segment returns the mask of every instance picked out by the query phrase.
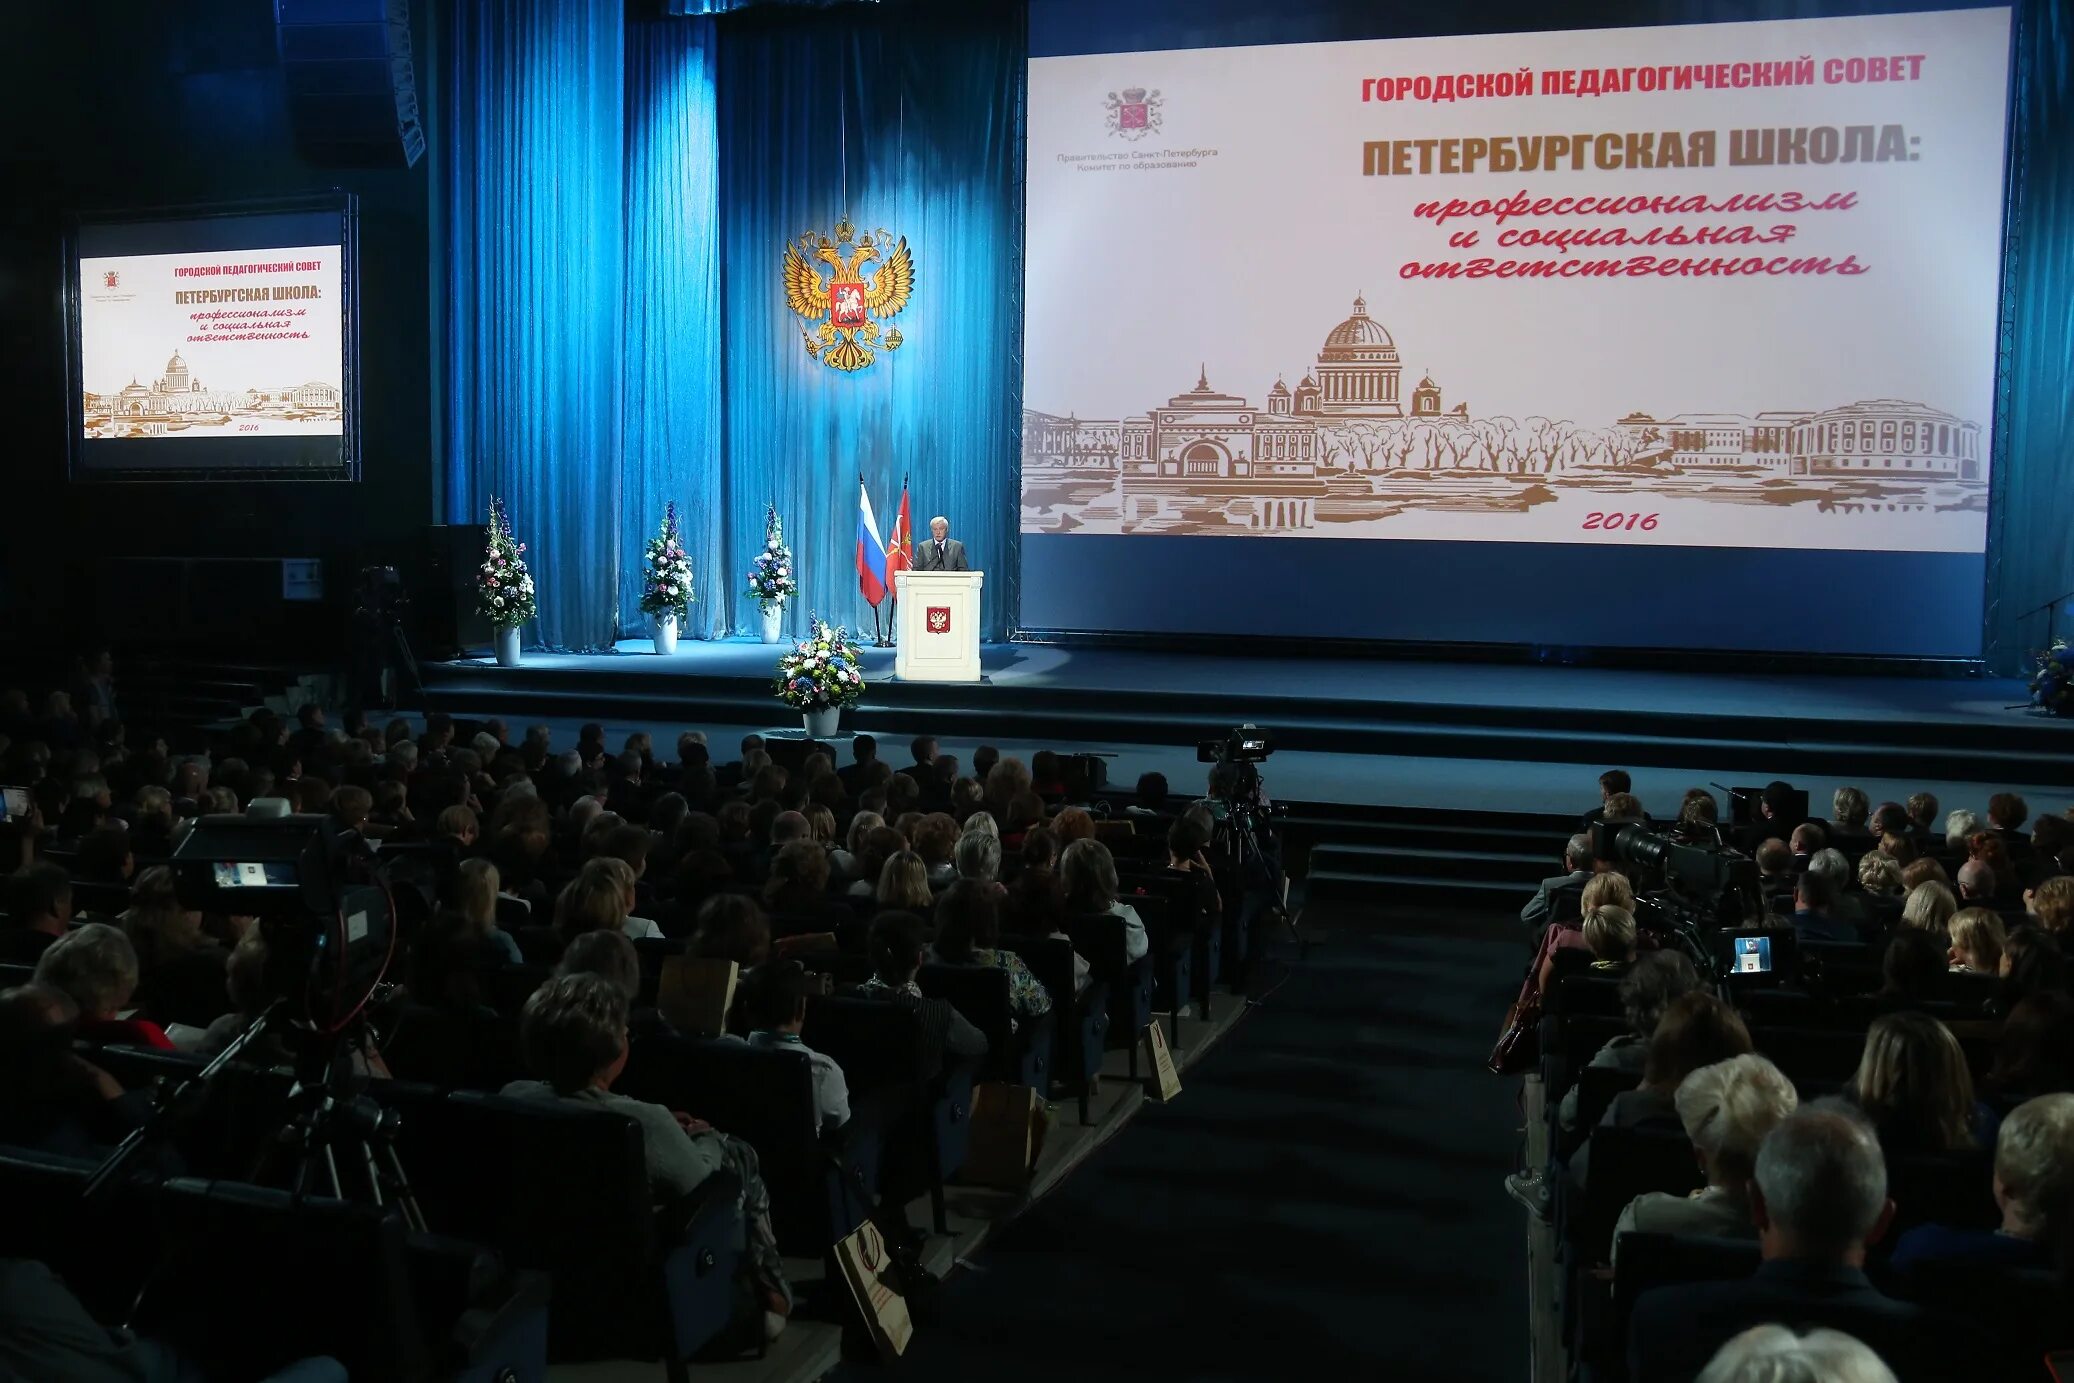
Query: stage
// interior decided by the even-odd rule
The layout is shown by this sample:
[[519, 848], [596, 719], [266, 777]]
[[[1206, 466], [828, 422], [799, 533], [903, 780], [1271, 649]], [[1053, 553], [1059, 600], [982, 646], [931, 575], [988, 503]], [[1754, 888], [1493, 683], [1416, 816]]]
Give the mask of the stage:
[[[1841, 781], [1861, 785], [1878, 800], [1928, 786], [1952, 802], [1979, 805], [1992, 790], [2022, 789], [2036, 811], [2074, 802], [2074, 723], [2006, 708], [2025, 699], [2021, 683], [2009, 679], [1739, 674], [1337, 658], [1242, 657], [1013, 643], [986, 645], [980, 684], [905, 683], [892, 679], [892, 649], [866, 649], [867, 693], [843, 718], [843, 730], [877, 734], [885, 758], [905, 764], [907, 738], [924, 731], [941, 735], [950, 753], [991, 742], [1012, 753], [1042, 746], [1115, 752], [1118, 782], [1156, 768], [1189, 792], [1201, 781], [1192, 746], [1246, 720], [1271, 729], [1277, 745], [1273, 780], [1282, 796], [1324, 802], [1539, 811], [1573, 810], [1600, 766], [1627, 766], [1651, 807], [1668, 807], [1682, 788], [1709, 778], [1744, 783], [1784, 776], [1824, 796]], [[595, 656], [528, 652], [522, 667], [502, 669], [486, 658], [423, 665], [428, 705], [458, 714], [654, 730], [660, 755], [683, 727], [709, 730], [721, 759], [733, 753], [722, 733], [798, 725], [796, 715], [773, 699], [769, 680], [781, 647], [745, 640], [687, 643], [661, 657], [642, 639]]]

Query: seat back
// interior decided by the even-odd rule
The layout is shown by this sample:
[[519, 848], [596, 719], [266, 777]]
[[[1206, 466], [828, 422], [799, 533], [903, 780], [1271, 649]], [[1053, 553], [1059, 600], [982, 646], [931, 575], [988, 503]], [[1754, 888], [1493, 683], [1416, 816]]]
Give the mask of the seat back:
[[1923, 1224], [1942, 1224], [1961, 1228], [1987, 1230], [1998, 1228], [2003, 1217], [1993, 1195], [1993, 1154], [1991, 1149], [1971, 1149], [1947, 1154], [1901, 1153], [1887, 1157], [1888, 1194], [1895, 1204], [1895, 1216], [1886, 1236], [1889, 1243], [1908, 1228]]
[[1576, 1089], [1578, 1093], [1576, 1127], [1578, 1141], [1591, 1135], [1614, 1098], [1620, 1093], [1637, 1087], [1641, 1078], [1638, 1072], [1611, 1067], [1586, 1065], [1577, 1072]]
[[404, 1005], [382, 1047], [385, 1062], [396, 1077], [452, 1089], [496, 1090], [519, 1076], [515, 1021], [498, 1013], [457, 1013], [412, 1003]]
[[1602, 1125], [1593, 1129], [1589, 1141], [1589, 1178], [1580, 1213], [1573, 1222], [1571, 1236], [1592, 1264], [1607, 1261], [1613, 1229], [1620, 1213], [1635, 1196], [1651, 1190], [1679, 1196], [1701, 1188], [1703, 1181], [1689, 1141], [1682, 1131], [1649, 1127], [1615, 1127]]
[[1619, 1255], [1614, 1268], [1611, 1321], [1605, 1342], [1604, 1361], [1611, 1368], [1624, 1367], [1628, 1328], [1635, 1302], [1643, 1292], [1659, 1287], [1747, 1278], [1758, 1268], [1761, 1258], [1757, 1241], [1633, 1231], [1622, 1236]]
[[113, 1185], [90, 1203], [81, 1196], [95, 1163], [8, 1147], [0, 1155], [0, 1258], [39, 1260], [52, 1268], [97, 1319], [114, 1320], [126, 1317], [135, 1296], [159, 1258], [157, 1221], [151, 1206], [157, 1187], [128, 1181]]
[[463, 1091], [450, 1095], [440, 1115], [441, 1166], [418, 1174], [427, 1184], [428, 1220], [436, 1198], [452, 1233], [497, 1247], [515, 1267], [541, 1270], [551, 1275], [550, 1353], [571, 1360], [651, 1353], [660, 1331], [663, 1304], [658, 1243], [640, 1126], [624, 1114], [571, 1102], [518, 1098]]
[[[818, 1256], [861, 1219], [866, 1209], [844, 1185], [822, 1143], [810, 1065], [801, 1051], [752, 1048], [740, 1042], [681, 1036], [644, 1036], [632, 1045], [627, 1066], [617, 1087], [627, 1095], [691, 1113], [754, 1148], [771, 1199], [773, 1227], [781, 1247], [793, 1255]], [[860, 1169], [869, 1186], [873, 1167]]]
[[552, 968], [545, 965], [523, 964], [518, 965], [498, 964], [485, 966], [478, 970], [477, 975], [483, 1000], [507, 1018], [516, 1019], [521, 1013], [526, 1002], [553, 974]]
[[[288, 1116], [293, 1074], [285, 1069], [235, 1063], [218, 1071], [196, 1108], [179, 1119], [172, 1130], [172, 1144], [187, 1174], [208, 1178], [252, 1179], [261, 1173], [264, 1160]], [[107, 1072], [127, 1090], [152, 1092], [195, 1078], [207, 1063], [201, 1058], [185, 1053], [121, 1046], [103, 1046], [83, 1052], [87, 1059]]]
[[[139, 1331], [170, 1342], [212, 1377], [263, 1377], [302, 1357], [325, 1354], [340, 1360], [352, 1378], [422, 1379], [431, 1373], [411, 1294], [404, 1225], [395, 1210], [229, 1182], [179, 1178], [165, 1183], [156, 1202], [166, 1255], [136, 1316]], [[240, 1328], [225, 1330], [221, 1299], [226, 1284], [236, 1283]]]
[[1829, 1080], [1847, 1078], [1856, 1070], [1862, 1057], [1866, 1034], [1864, 1026], [1840, 1029], [1753, 1027], [1751, 1034], [1754, 1049], [1771, 1060], [1788, 1076], [1795, 1079]]
[[929, 964], [920, 968], [916, 981], [925, 995], [946, 1001], [988, 1038], [989, 1050], [982, 1067], [983, 1079], [1014, 1079], [1020, 1046], [1013, 1021], [1008, 973], [997, 966]]

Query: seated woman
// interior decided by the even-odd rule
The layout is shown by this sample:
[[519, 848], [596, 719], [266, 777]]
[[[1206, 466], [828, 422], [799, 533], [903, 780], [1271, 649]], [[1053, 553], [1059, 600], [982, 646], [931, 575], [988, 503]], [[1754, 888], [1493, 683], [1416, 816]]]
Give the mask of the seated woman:
[[555, 920], [566, 941], [583, 931], [606, 929], [619, 930], [636, 940], [661, 937], [660, 929], [651, 920], [630, 916], [635, 899], [635, 873], [623, 860], [610, 856], [596, 856], [586, 862], [575, 879], [565, 886], [556, 901]]
[[764, 964], [771, 951], [772, 936], [768, 919], [755, 899], [741, 894], [718, 894], [708, 899], [700, 908], [687, 949], [688, 954], [699, 958], [732, 960], [744, 970]]
[[2055, 1093], [2074, 1093], [2074, 998], [2062, 990], [2036, 992], [2017, 1003], [2007, 1015], [1985, 1083], [1995, 1104], [2004, 1110], [2036, 1096]]
[[954, 853], [955, 876], [991, 887], [998, 897], [1006, 895], [999, 881], [1002, 853], [998, 837], [981, 831], [963, 833], [957, 840]]
[[1759, 1055], [1748, 1053], [1695, 1069], [1680, 1084], [1673, 1099], [1677, 1113], [1706, 1178], [1704, 1189], [1686, 1196], [1650, 1191], [1638, 1196], [1623, 1210], [1615, 1226], [1612, 1253], [1617, 1263], [1621, 1236], [1631, 1231], [1753, 1239], [1757, 1236], [1747, 1193], [1759, 1144], [1772, 1128], [1798, 1107], [1797, 1089], [1772, 1062]]
[[611, 1087], [624, 1070], [628, 1053], [628, 1000], [608, 978], [580, 972], [548, 980], [528, 999], [521, 1017], [520, 1043], [525, 1065], [538, 1078], [509, 1083], [501, 1093], [516, 1098], [588, 1104], [625, 1114], [640, 1126], [651, 1199], [662, 1205], [691, 1192], [716, 1170], [732, 1170], [740, 1180], [752, 1268], [765, 1310], [766, 1337], [776, 1336], [793, 1304], [770, 1222], [769, 1199], [753, 1149], [684, 1113], [612, 1093]]
[[824, 1131], [838, 1128], [850, 1119], [849, 1093], [844, 1074], [836, 1060], [807, 1046], [800, 1037], [804, 1022], [809, 985], [805, 968], [796, 960], [773, 960], [744, 976], [738, 1002], [749, 1027], [748, 1044], [766, 1050], [795, 1050], [804, 1056], [811, 1068], [817, 1115]]
[[1882, 987], [1871, 997], [1874, 1007], [1880, 1009], [1914, 1008], [1941, 997], [1946, 991], [1949, 947], [1942, 934], [1904, 927], [1893, 934], [1882, 953]]
[[1877, 1131], [1881, 1145], [1890, 1158], [1897, 1154], [1950, 1152], [1977, 1146], [1981, 1130], [1992, 1128], [1993, 1114], [1975, 1100], [1972, 1080], [1960, 1044], [1944, 1025], [1928, 1015], [1912, 1010], [1878, 1016], [1870, 1025], [1861, 1062], [1845, 1088], [1844, 1097], [1857, 1105]]
[[934, 896], [929, 886], [927, 866], [919, 854], [910, 850], [900, 850], [887, 858], [880, 871], [874, 896], [879, 908], [906, 910], [927, 917], [934, 903]]
[[67, 995], [44, 984], [27, 984], [0, 991], [0, 1143], [73, 1157], [100, 1159], [143, 1122], [151, 1107], [143, 1093], [127, 1094], [109, 1074], [76, 1053], [72, 1047], [80, 1009]]
[[944, 964], [998, 967], [1009, 974], [1010, 1012], [1016, 1020], [1037, 1018], [1050, 1011], [1052, 1000], [1046, 989], [1017, 954], [999, 949], [999, 908], [990, 890], [968, 881], [959, 881], [946, 890], [934, 908], [937, 938], [932, 950], [934, 959]]
[[[1630, 881], [1616, 870], [1595, 874], [1584, 883], [1579, 902], [1579, 923], [1551, 925], [1542, 936], [1542, 956], [1537, 971], [1539, 988], [1545, 996], [1559, 972], [1568, 974], [1571, 962], [1560, 954], [1565, 951], [1583, 951], [1591, 958], [1588, 962], [1575, 962], [1581, 967], [1602, 959], [1585, 935], [1581, 920], [1602, 908], [1611, 907], [1627, 913], [1632, 921], [1635, 898]], [[1602, 945], [1610, 945], [1615, 939], [1613, 932], [1602, 927], [1600, 938]]]
[[883, 998], [917, 1013], [926, 1041], [937, 1059], [928, 1064], [939, 1067], [943, 1059], [975, 1060], [986, 1055], [989, 1039], [947, 1001], [923, 995], [915, 979], [926, 955], [922, 920], [904, 911], [879, 912], [870, 925], [867, 945], [875, 973], [858, 988], [862, 996]]
[[937, 890], [946, 887], [958, 877], [954, 859], [955, 846], [960, 833], [955, 819], [944, 813], [930, 813], [921, 819], [913, 834], [913, 850], [924, 862], [930, 887]]
[[139, 1005], [163, 1023], [180, 1022], [203, 1028], [225, 1010], [224, 972], [229, 950], [207, 937], [202, 912], [185, 907], [178, 897], [171, 867], [159, 866], [144, 870], [133, 887], [131, 905], [120, 918], [122, 929], [136, 953], [139, 971]]
[[865, 841], [872, 831], [886, 825], [880, 813], [869, 811], [859, 811], [852, 818], [841, 845], [830, 850], [831, 875], [839, 879], [853, 881], [861, 877], [859, 859], [865, 848]]
[[522, 964], [522, 957], [515, 937], [499, 927], [496, 914], [501, 881], [497, 866], [490, 859], [478, 857], [461, 860], [456, 872], [454, 890], [454, 912], [466, 922], [490, 955], [506, 964]]
[[1941, 936], [1946, 932], [1949, 922], [1959, 909], [1953, 891], [1943, 883], [1930, 881], [1919, 884], [1910, 891], [1903, 905], [1900, 925], [1905, 928], [1927, 931]]
[[[1700, 976], [1688, 957], [1681, 952], [1665, 950], [1642, 955], [1621, 980], [1619, 994], [1627, 1030], [1608, 1039], [1586, 1064], [1592, 1068], [1626, 1070], [1639, 1077], [1645, 1066], [1650, 1039], [1669, 1004], [1700, 987]], [[1574, 1131], [1579, 1117], [1580, 1086], [1574, 1086], [1563, 1097], [1557, 1113], [1561, 1128]]]
[[1069, 915], [1111, 915], [1123, 918], [1126, 959], [1134, 961], [1148, 954], [1150, 942], [1144, 924], [1134, 909], [1120, 900], [1118, 878], [1113, 856], [1107, 846], [1091, 838], [1081, 838], [1066, 845], [1060, 859], [1060, 879]]
[[907, 839], [898, 830], [883, 824], [870, 829], [853, 848], [854, 854], [855, 880], [848, 891], [852, 897], [875, 898], [880, 880], [888, 861], [907, 850]]
[[89, 1041], [171, 1050], [175, 1045], [157, 1023], [134, 1017], [127, 1008], [138, 984], [137, 954], [120, 929], [106, 923], [86, 923], [72, 930], [44, 951], [35, 970], [35, 981], [64, 993], [79, 1009], [77, 1036]]
[[1956, 913], [1949, 925], [1950, 945], [1947, 957], [1950, 972], [1998, 976], [2006, 935], [2005, 925], [1997, 913], [1987, 908], [1971, 907]]
[[2017, 1106], [2002, 1122], [1996, 1137], [1992, 1190], [2003, 1218], [1997, 1230], [1962, 1229], [1940, 1224], [1919, 1225], [1899, 1236], [1888, 1263], [1891, 1270], [1905, 1275], [1922, 1263], [1933, 1260], [2040, 1269], [2053, 1267], [2056, 1247], [2069, 1241], [2068, 1215], [2074, 1215], [2074, 1092], [2038, 1096]]
[[[1652, 1035], [1638, 1088], [1617, 1093], [1601, 1118], [1600, 1127], [1632, 1128], [1648, 1126], [1681, 1127], [1676, 1101], [1677, 1090], [1694, 1070], [1749, 1053], [1753, 1044], [1743, 1019], [1728, 1003], [1706, 991], [1696, 991], [1679, 998], [1667, 1008]], [[1570, 1177], [1580, 1189], [1587, 1183], [1589, 1142], [1576, 1150], [1569, 1163]]]
[[829, 865], [827, 852], [814, 840], [793, 840], [780, 847], [771, 860], [770, 871], [762, 892], [765, 909], [785, 926], [787, 933], [833, 931], [856, 919], [854, 909], [828, 895]]

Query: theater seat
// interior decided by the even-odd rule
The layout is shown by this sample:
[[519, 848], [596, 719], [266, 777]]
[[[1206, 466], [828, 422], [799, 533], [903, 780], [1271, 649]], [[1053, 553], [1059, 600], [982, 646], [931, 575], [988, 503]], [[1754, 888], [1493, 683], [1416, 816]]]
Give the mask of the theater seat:
[[552, 1281], [548, 1333], [550, 1358], [561, 1361], [662, 1357], [674, 1378], [681, 1378], [691, 1357], [725, 1331], [736, 1314], [734, 1281], [747, 1243], [738, 1182], [731, 1173], [715, 1173], [679, 1203], [657, 1209], [650, 1204], [641, 1128], [633, 1120], [612, 1110], [462, 1091], [452, 1094], [426, 1115], [405, 1154], [429, 1223], [435, 1230], [492, 1246], [516, 1267], [544, 1272]]
[[1082, 1124], [1090, 1123], [1090, 1100], [1102, 1068], [1109, 1022], [1108, 982], [1091, 977], [1086, 987], [1076, 994], [1074, 990], [1074, 953], [1071, 941], [1060, 937], [1002, 936], [1001, 946], [1018, 954], [1053, 997], [1053, 1049], [1052, 1074], [1074, 1092]]
[[1018, 1026], [1012, 1016], [1009, 973], [995, 966], [929, 964], [921, 967], [916, 980], [924, 995], [946, 1001], [988, 1038], [989, 1050], [980, 1067], [979, 1078], [1026, 1085], [1048, 1095], [1059, 995], [1053, 994], [1053, 1010], [1036, 1019], [1024, 1018]]
[[641, 1037], [631, 1045], [627, 1067], [616, 1088], [630, 1096], [686, 1111], [749, 1143], [755, 1149], [772, 1204], [773, 1228], [781, 1248], [795, 1256], [818, 1257], [865, 1218], [878, 1183], [878, 1168], [888, 1111], [870, 1092], [853, 1092], [852, 1119], [843, 1129], [829, 1134], [819, 1127], [810, 1066], [799, 1051], [755, 1049], [742, 1043], [673, 1035]]
[[1091, 977], [1106, 984], [1109, 992], [1110, 1037], [1119, 1039], [1129, 1052], [1129, 1072], [1136, 1079], [1140, 1039], [1152, 1020], [1153, 968], [1149, 955], [1132, 962], [1127, 959], [1124, 919], [1110, 914], [1085, 914], [1067, 918], [1065, 929], [1076, 951], [1088, 960]]
[[881, 999], [839, 996], [810, 998], [801, 1037], [808, 1046], [831, 1057], [842, 1067], [854, 1101], [863, 1093], [885, 1103], [888, 1119], [881, 1175], [882, 1196], [897, 1202], [927, 1191], [938, 1232], [948, 1232], [944, 1185], [962, 1169], [969, 1151], [971, 1096], [976, 1065], [968, 1063], [945, 1064], [930, 1049], [914, 1012]]

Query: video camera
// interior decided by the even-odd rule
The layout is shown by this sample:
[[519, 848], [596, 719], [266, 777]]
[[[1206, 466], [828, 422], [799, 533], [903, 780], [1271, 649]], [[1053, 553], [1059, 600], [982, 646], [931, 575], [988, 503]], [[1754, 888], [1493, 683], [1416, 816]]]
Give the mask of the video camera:
[[1766, 912], [1756, 864], [1747, 856], [1719, 845], [1685, 843], [1636, 822], [1593, 822], [1591, 839], [1594, 858], [1627, 864], [1637, 894], [1637, 921], [1678, 938], [1705, 973], [1718, 968], [1720, 949], [1713, 938], [1716, 933], [1761, 926]]
[[1265, 761], [1274, 751], [1270, 734], [1249, 722], [1232, 728], [1223, 738], [1199, 742], [1197, 746], [1198, 760], [1204, 763], [1257, 763]]
[[268, 975], [273, 992], [298, 994], [319, 989], [310, 982], [320, 973], [327, 977], [331, 994], [356, 1000], [378, 983], [386, 966], [395, 919], [379, 866], [355, 858], [369, 849], [356, 835], [338, 833], [334, 819], [327, 815], [293, 814], [275, 817], [219, 814], [202, 816], [174, 848], [171, 861], [176, 893], [183, 907], [257, 919], [268, 946]]

